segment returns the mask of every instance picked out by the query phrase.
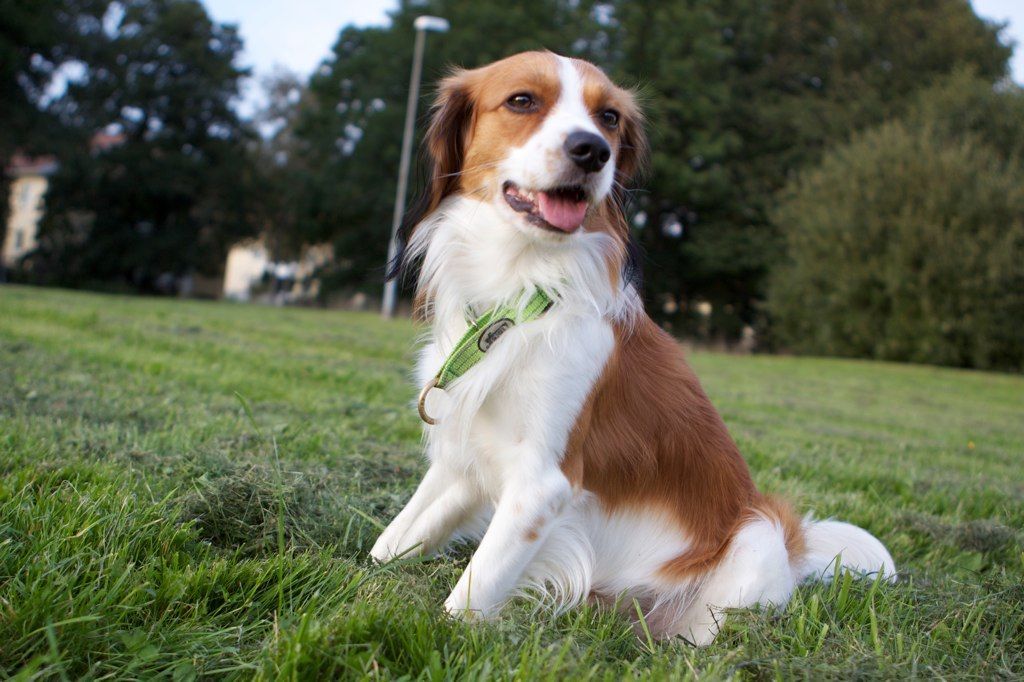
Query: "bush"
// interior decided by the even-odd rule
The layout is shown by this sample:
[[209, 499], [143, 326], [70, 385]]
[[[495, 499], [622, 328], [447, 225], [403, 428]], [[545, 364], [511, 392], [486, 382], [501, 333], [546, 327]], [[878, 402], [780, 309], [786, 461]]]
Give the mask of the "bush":
[[[978, 88], [961, 88], [969, 97], [956, 98], [956, 88], [944, 87], [926, 94], [904, 122], [887, 123], [826, 154], [819, 166], [801, 175], [785, 190], [773, 218], [785, 237], [788, 258], [772, 273], [768, 301], [776, 344], [800, 353], [837, 355], [971, 367], [1021, 370], [1024, 366], [1024, 165], [1016, 152], [994, 145], [1007, 134], [1002, 128], [987, 136], [984, 116], [969, 116], [971, 101], [999, 102], [998, 111], [1022, 110], [1020, 91], [980, 94]], [[1024, 118], [1016, 118], [1017, 139], [1024, 139]], [[1013, 118], [999, 116], [1000, 125]]]

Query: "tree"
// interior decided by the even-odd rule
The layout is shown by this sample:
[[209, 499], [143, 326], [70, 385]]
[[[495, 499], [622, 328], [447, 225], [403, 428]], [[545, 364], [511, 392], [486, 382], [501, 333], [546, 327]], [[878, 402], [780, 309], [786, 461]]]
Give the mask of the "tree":
[[910, 127], [931, 126], [945, 139], [958, 139], [969, 135], [978, 138], [989, 148], [996, 151], [999, 158], [1008, 161], [1015, 159], [1024, 163], [1024, 98], [1021, 88], [1009, 82], [993, 86], [988, 78], [979, 78], [972, 69], [959, 69], [949, 76], [916, 94], [904, 119]]
[[[57, 78], [87, 50], [91, 37], [102, 29], [102, 21], [111, 0], [0, 0], [0, 130], [0, 167], [4, 166], [16, 151], [32, 154], [56, 154], [73, 141], [54, 116], [44, 110], [47, 94]], [[0, 235], [6, 222], [8, 183], [5, 173], [0, 175]]]
[[89, 44], [102, 31], [103, 21], [112, 0], [0, 0], [0, 122], [0, 158], [6, 160], [15, 149], [30, 152], [54, 152], [52, 135], [59, 132], [55, 120], [44, 111], [48, 91], [67, 66], [79, 60], [90, 49]]
[[1024, 370], [1024, 206], [1024, 158], [1020, 154], [1024, 130], [1024, 94], [1018, 88], [995, 92], [990, 84], [961, 76], [922, 95], [904, 122], [889, 123], [855, 138], [851, 143], [826, 154], [820, 166], [804, 173], [788, 187], [774, 218], [785, 234], [787, 259], [772, 275], [769, 302], [777, 342], [793, 351], [986, 368]]
[[281, 260], [298, 257], [312, 232], [307, 223], [311, 220], [309, 202], [315, 180], [301, 144], [295, 134], [297, 122], [309, 108], [311, 97], [304, 81], [296, 74], [279, 68], [263, 79], [261, 84], [266, 97], [266, 104], [255, 114], [254, 121], [261, 134], [254, 149], [258, 177], [259, 189], [250, 199], [259, 218], [259, 236], [271, 252]]
[[647, 304], [657, 312], [664, 297], [682, 301], [676, 318], [684, 330], [693, 330], [693, 302], [707, 299], [714, 307], [712, 333], [728, 336], [757, 319], [766, 274], [780, 254], [779, 234], [768, 218], [777, 192], [796, 171], [815, 161], [828, 145], [847, 140], [850, 134], [905, 111], [917, 89], [965, 65], [992, 83], [1005, 75], [1010, 49], [998, 41], [1000, 26], [983, 23], [964, 0], [847, 0], [730, 1], [686, 0], [669, 3], [645, 0], [615, 2], [611, 70], [621, 79], [643, 81], [654, 139], [651, 177], [639, 204], [648, 216], [640, 236], [650, 261], [647, 271]]
[[228, 244], [255, 230], [256, 220], [248, 200], [257, 177], [246, 146], [253, 137], [230, 106], [244, 72], [234, 64], [242, 43], [233, 27], [213, 23], [196, 0], [124, 0], [106, 15], [103, 31], [93, 36], [92, 49], [83, 57], [83, 76], [70, 81], [64, 94], [49, 106], [67, 128], [78, 131], [85, 140], [101, 129], [113, 133], [116, 145], [82, 146], [62, 159], [62, 168], [53, 179], [34, 269], [64, 283], [105, 282], [152, 290], [161, 276], [219, 272]]

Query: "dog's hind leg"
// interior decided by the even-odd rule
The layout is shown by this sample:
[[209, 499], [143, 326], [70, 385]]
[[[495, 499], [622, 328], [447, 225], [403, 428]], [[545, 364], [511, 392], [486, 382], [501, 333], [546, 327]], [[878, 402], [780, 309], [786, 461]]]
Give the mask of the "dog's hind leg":
[[704, 646], [712, 642], [725, 618], [725, 610], [751, 607], [759, 604], [769, 606], [782, 606], [787, 603], [797, 583], [797, 577], [791, 565], [783, 530], [774, 519], [754, 517], [737, 532], [724, 559], [701, 580], [701, 587], [693, 601], [675, 622], [666, 624], [663, 636], [680, 635], [695, 645]]

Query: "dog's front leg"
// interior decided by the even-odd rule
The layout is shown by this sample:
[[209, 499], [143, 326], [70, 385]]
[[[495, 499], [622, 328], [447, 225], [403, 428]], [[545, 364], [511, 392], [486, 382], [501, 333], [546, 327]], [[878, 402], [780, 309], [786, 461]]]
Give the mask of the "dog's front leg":
[[461, 617], [494, 615], [518, 584], [562, 514], [567, 513], [573, 495], [570, 483], [560, 468], [571, 431], [597, 378], [614, 348], [614, 335], [609, 324], [598, 318], [560, 317], [557, 309], [535, 327], [536, 334], [509, 364], [510, 379], [482, 406], [478, 423], [491, 446], [478, 460], [481, 484], [496, 504], [491, 523], [471, 561], [444, 605], [448, 612]]
[[380, 535], [370, 553], [375, 560], [382, 562], [400, 556], [429, 554], [440, 548], [465, 519], [479, 509], [480, 496], [462, 476], [438, 464], [433, 464], [428, 470], [413, 496], [402, 510]]
[[563, 513], [571, 498], [571, 486], [561, 471], [556, 469], [531, 479], [511, 482], [502, 493], [490, 525], [468, 566], [445, 603], [445, 610], [458, 617], [493, 616], [516, 586], [525, 569], [536, 554], [557, 517]]

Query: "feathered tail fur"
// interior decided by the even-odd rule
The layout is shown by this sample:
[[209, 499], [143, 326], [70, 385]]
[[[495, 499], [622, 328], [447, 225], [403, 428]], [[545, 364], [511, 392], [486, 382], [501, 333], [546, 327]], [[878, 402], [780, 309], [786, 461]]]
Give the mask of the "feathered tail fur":
[[798, 582], [809, 579], [830, 579], [835, 572], [837, 556], [842, 568], [868, 575], [882, 574], [891, 581], [896, 575], [895, 564], [889, 552], [879, 540], [863, 529], [848, 523], [831, 520], [815, 521], [808, 519], [803, 524], [804, 537], [806, 550], [802, 558], [794, 568]]

